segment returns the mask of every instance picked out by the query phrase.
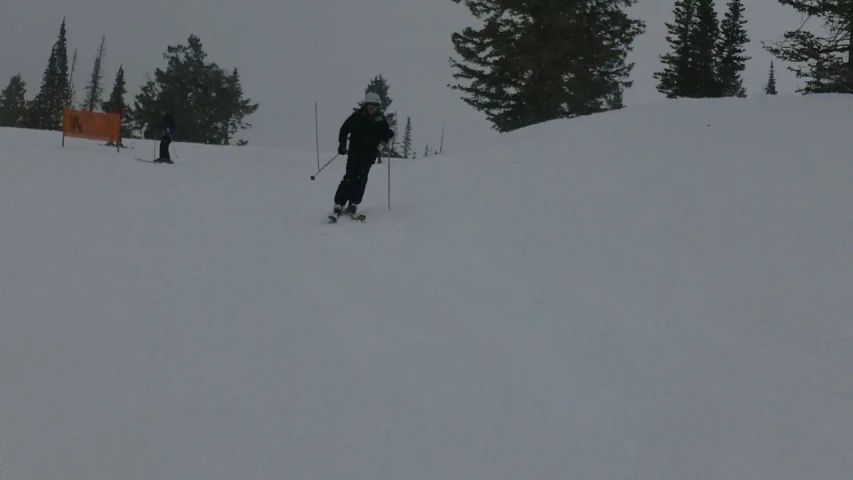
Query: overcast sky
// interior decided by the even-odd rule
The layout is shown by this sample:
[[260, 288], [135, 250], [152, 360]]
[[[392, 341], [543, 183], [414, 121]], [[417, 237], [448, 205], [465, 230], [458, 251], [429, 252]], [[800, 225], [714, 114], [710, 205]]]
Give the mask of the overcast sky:
[[[313, 151], [315, 147], [314, 102], [319, 102], [321, 149], [333, 150], [339, 126], [360, 98], [369, 79], [380, 73], [388, 78], [398, 118], [412, 117], [416, 148], [421, 153], [427, 140], [437, 146], [443, 124], [446, 128], [446, 149], [461, 141], [492, 134], [482, 115], [466, 105], [446, 84], [453, 82], [447, 59], [453, 54], [450, 34], [474, 22], [466, 8], [447, 0], [151, 0], [140, 2], [118, 2], [111, 0], [0, 0], [0, 81], [4, 85], [12, 74], [21, 73], [28, 86], [28, 100], [36, 93], [63, 15], [67, 16], [69, 62], [74, 48], [78, 47], [78, 67], [74, 83], [81, 96], [102, 34], [106, 36], [106, 96], [120, 62], [125, 65], [129, 104], [148, 73], [164, 65], [162, 54], [168, 45], [184, 43], [191, 32], [200, 36], [210, 60], [226, 68], [239, 67], [246, 95], [261, 104], [259, 111], [248, 119], [255, 127], [242, 135], [254, 144]], [[647, 22], [647, 32], [637, 40], [633, 56], [635, 86], [624, 95], [627, 105], [660, 101], [652, 75], [659, 67], [658, 56], [666, 50], [664, 22], [672, 20], [673, 0], [641, 0], [631, 13]], [[750, 95], [760, 94], [772, 57], [761, 48], [761, 40], [777, 40], [785, 30], [798, 24], [795, 12], [773, 0], [744, 0], [751, 39], [745, 85]], [[782, 94], [795, 90], [797, 81], [777, 62], [778, 86]], [[726, 0], [718, 0], [720, 11]]]

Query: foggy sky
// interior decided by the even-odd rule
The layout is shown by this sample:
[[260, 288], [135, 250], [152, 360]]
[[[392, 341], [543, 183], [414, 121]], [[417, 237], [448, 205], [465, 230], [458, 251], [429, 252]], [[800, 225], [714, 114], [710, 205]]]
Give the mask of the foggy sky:
[[[227, 69], [239, 67], [245, 95], [261, 104], [257, 113], [248, 119], [255, 127], [238, 135], [252, 144], [311, 151], [315, 149], [314, 101], [319, 102], [320, 144], [324, 153], [335, 148], [338, 127], [361, 97], [368, 80], [379, 73], [389, 79], [390, 93], [402, 127], [407, 115], [412, 117], [415, 149], [421, 154], [427, 141], [437, 147], [442, 125], [446, 127], [445, 149], [493, 134], [483, 115], [469, 107], [446, 84], [454, 82], [447, 58], [455, 56], [449, 35], [475, 22], [465, 7], [446, 0], [150, 0], [143, 2], [118, 2], [111, 0], [0, 0], [0, 82], [4, 87], [10, 76], [20, 72], [28, 86], [27, 99], [36, 94], [63, 16], [67, 17], [69, 63], [75, 46], [78, 50], [78, 64], [74, 79], [78, 102], [82, 96], [102, 34], [106, 36], [105, 99], [108, 95], [120, 62], [124, 65], [128, 91], [128, 104], [154, 68], [166, 66], [162, 56], [168, 45], [184, 43], [191, 33], [200, 36], [209, 59]], [[647, 22], [647, 32], [638, 39], [630, 60], [637, 62], [632, 77], [636, 85], [625, 94], [626, 105], [642, 104], [663, 100], [651, 75], [660, 68], [658, 56], [666, 51], [664, 22], [672, 21], [673, 0], [642, 0], [630, 13]], [[773, 0], [744, 0], [750, 38], [748, 53], [752, 58], [743, 77], [749, 96], [760, 95], [772, 59], [759, 42], [778, 40], [784, 31], [799, 24], [794, 11]], [[779, 93], [792, 93], [796, 87], [796, 79], [776, 61]], [[718, 9], [723, 11], [725, 0], [718, 0]]]

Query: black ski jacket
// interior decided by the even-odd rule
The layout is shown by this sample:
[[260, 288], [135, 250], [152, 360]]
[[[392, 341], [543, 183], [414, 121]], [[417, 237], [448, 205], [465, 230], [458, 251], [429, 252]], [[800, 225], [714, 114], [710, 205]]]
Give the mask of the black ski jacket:
[[359, 109], [349, 116], [340, 128], [339, 139], [340, 146], [345, 147], [349, 136], [349, 146], [348, 151], [351, 156], [375, 159], [379, 153], [379, 143], [393, 139], [393, 131], [384, 115], [378, 111], [373, 115], [368, 114], [365, 109]]
[[163, 122], [163, 127], [166, 133], [168, 133], [171, 137], [175, 136], [176, 125], [173, 116], [168, 113], [164, 115]]

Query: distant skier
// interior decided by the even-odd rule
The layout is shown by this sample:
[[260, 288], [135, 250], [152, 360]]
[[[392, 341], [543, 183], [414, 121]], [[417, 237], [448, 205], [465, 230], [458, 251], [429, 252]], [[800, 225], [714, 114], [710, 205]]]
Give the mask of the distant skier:
[[171, 113], [165, 113], [163, 120], [163, 131], [164, 129], [159, 148], [159, 158], [153, 161], [156, 163], [167, 163], [171, 164], [175, 163], [171, 159], [169, 149], [170, 145], [173, 140], [175, 132], [175, 123]]
[[[334, 210], [335, 216], [341, 214], [348, 201], [347, 212], [355, 216], [359, 204], [362, 200], [371, 167], [378, 156], [380, 143], [389, 141], [393, 138], [394, 133], [383, 113], [379, 112], [380, 98], [376, 93], [366, 93], [362, 107], [349, 116], [340, 129], [338, 154], [343, 155], [348, 155], [345, 174], [339, 185], [334, 198]], [[349, 137], [349, 148], [347, 148], [347, 137]]]

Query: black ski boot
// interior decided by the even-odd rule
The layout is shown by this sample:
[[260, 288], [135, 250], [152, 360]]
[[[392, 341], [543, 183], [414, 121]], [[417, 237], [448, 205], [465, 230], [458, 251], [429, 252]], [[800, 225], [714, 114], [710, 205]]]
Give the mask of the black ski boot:
[[339, 204], [335, 204], [333, 208], [333, 212], [332, 214], [328, 216], [329, 221], [333, 223], [337, 222], [338, 219], [343, 212], [343, 206]]
[[365, 215], [361, 214], [357, 214], [358, 204], [349, 203], [348, 207], [347, 212], [350, 216], [353, 219], [361, 221], [367, 220], [366, 219]]

